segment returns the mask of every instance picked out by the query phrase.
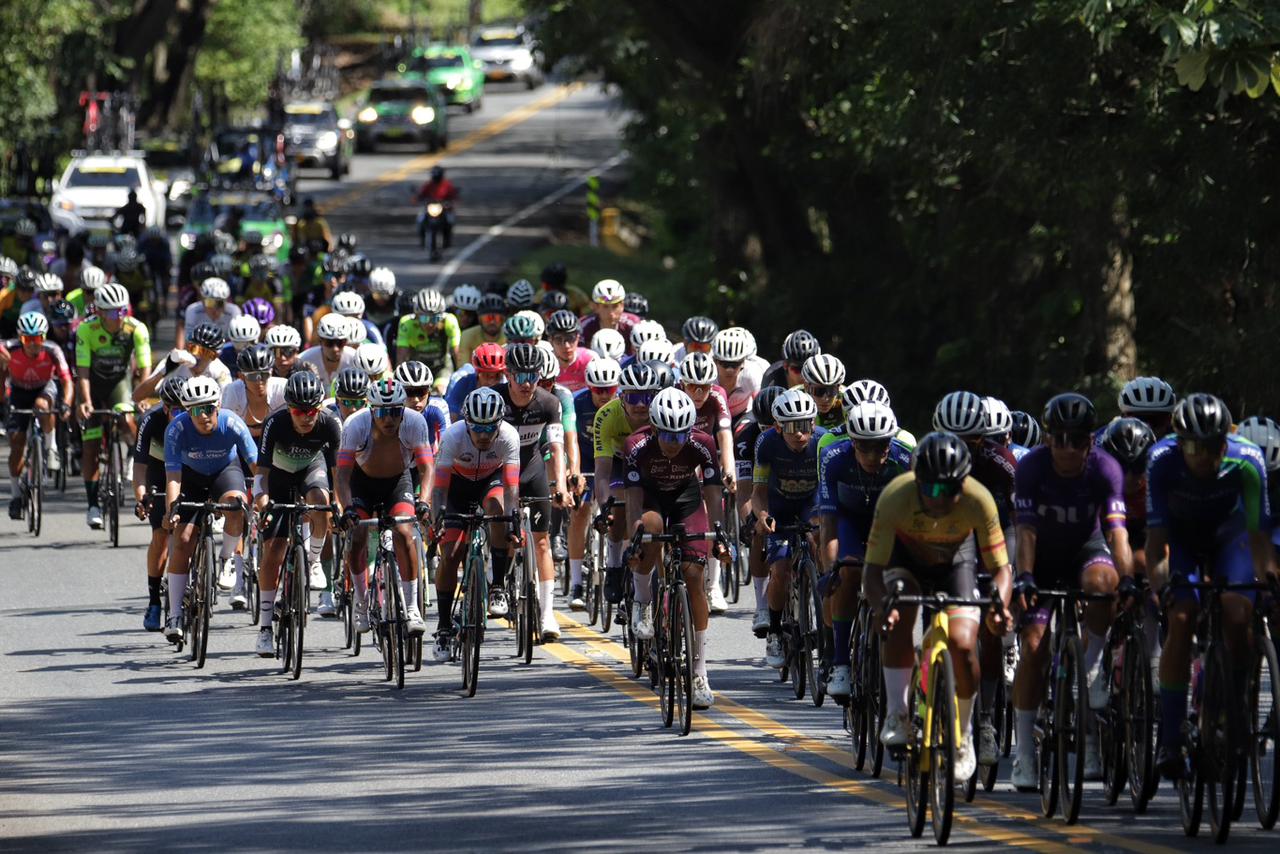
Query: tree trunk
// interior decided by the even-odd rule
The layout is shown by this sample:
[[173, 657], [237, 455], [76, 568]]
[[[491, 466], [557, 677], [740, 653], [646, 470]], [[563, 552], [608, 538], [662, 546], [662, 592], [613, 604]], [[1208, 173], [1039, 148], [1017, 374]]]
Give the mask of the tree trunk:
[[1122, 382], [1134, 378], [1137, 369], [1136, 315], [1133, 291], [1133, 259], [1130, 246], [1131, 232], [1127, 199], [1123, 193], [1116, 195], [1111, 207], [1110, 238], [1106, 243], [1107, 259], [1102, 272], [1102, 289], [1104, 317], [1104, 355], [1109, 374], [1114, 379]]

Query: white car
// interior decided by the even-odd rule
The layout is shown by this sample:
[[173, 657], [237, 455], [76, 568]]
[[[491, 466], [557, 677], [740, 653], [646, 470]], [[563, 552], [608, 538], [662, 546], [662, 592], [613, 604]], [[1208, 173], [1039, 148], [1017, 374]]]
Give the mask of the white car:
[[528, 32], [522, 27], [488, 27], [480, 30], [473, 40], [471, 48], [472, 57], [482, 63], [487, 82], [510, 80], [520, 80], [529, 90], [544, 82], [540, 62], [541, 58]]
[[93, 154], [75, 156], [60, 179], [56, 182], [50, 207], [74, 212], [84, 219], [91, 229], [111, 228], [115, 212], [128, 202], [128, 193], [133, 190], [146, 211], [146, 225], [164, 227], [166, 203], [163, 182], [153, 178], [144, 158], [134, 155]]

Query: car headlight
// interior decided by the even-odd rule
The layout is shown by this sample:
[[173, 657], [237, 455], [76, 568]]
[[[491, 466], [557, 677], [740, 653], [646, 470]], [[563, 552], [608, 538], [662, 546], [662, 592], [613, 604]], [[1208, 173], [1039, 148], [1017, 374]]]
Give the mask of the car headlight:
[[369, 106], [360, 111], [357, 116], [358, 121], [365, 123], [371, 123], [377, 121], [379, 116], [377, 110], [371, 106]]
[[520, 71], [529, 69], [533, 63], [533, 59], [530, 53], [522, 53], [515, 56], [511, 61], [510, 65], [513, 70]]
[[186, 250], [190, 250], [194, 248], [196, 241], [196, 237], [194, 233], [188, 232], [182, 232], [179, 236], [179, 243], [182, 249]]
[[461, 76], [451, 76], [445, 79], [445, 83], [446, 87], [451, 89], [459, 87], [463, 79]]
[[58, 201], [58, 206], [61, 208], [68, 211], [74, 211], [76, 208], [75, 202], [65, 198]]
[[418, 105], [412, 109], [410, 116], [413, 122], [419, 125], [424, 125], [433, 121], [435, 117], [435, 112], [433, 108], [428, 106]]
[[191, 182], [183, 179], [177, 179], [169, 186], [168, 197], [170, 200], [174, 200], [187, 193], [191, 190]]
[[317, 136], [316, 140], [316, 144], [319, 149], [328, 151], [336, 148], [338, 141], [338, 136], [336, 132], [332, 131], [324, 131]]

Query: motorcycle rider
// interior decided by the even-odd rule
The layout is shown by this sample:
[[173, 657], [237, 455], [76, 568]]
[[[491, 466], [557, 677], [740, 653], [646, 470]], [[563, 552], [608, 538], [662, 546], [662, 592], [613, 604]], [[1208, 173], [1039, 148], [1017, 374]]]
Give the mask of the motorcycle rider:
[[[432, 202], [437, 202], [445, 205], [445, 213], [442, 223], [443, 248], [448, 249], [451, 245], [453, 226], [456, 220], [452, 204], [459, 196], [459, 188], [446, 178], [444, 168], [438, 165], [432, 167], [429, 178], [413, 195], [413, 202], [426, 204]], [[426, 242], [429, 220], [424, 209], [419, 215], [418, 228], [420, 248], [426, 248]]]

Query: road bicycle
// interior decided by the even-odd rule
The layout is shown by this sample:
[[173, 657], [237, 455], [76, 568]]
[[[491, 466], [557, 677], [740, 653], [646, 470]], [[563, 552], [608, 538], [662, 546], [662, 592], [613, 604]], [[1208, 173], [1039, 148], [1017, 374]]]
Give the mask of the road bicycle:
[[792, 576], [787, 608], [783, 611], [781, 636], [785, 662], [780, 672], [781, 682], [790, 678], [795, 699], [803, 699], [808, 691], [815, 706], [822, 707], [825, 697], [825, 684], [819, 671], [824, 656], [822, 646], [823, 634], [819, 629], [823, 607], [818, 592], [817, 566], [813, 558], [810, 534], [818, 530], [816, 525], [801, 521], [796, 524], [778, 527], [775, 534], [789, 538]]
[[463, 524], [467, 544], [460, 584], [461, 595], [455, 597], [452, 608], [451, 661], [461, 661], [463, 691], [465, 696], [474, 697], [478, 684], [480, 652], [487, 626], [488, 591], [491, 573], [488, 526], [492, 523], [501, 523], [514, 527], [518, 522], [517, 514], [486, 515], [480, 507], [475, 512], [467, 514], [443, 514], [443, 521]]
[[[302, 672], [304, 637], [309, 605], [309, 562], [303, 525], [308, 513], [325, 512], [336, 517], [336, 506], [332, 504], [316, 505], [305, 503], [269, 502], [267, 508], [269, 515], [284, 514], [287, 521], [285, 528], [288, 532], [284, 563], [281, 569], [275, 606], [274, 635], [277, 658], [281, 661], [282, 671], [290, 674], [292, 679], [297, 680]], [[311, 532], [316, 536], [323, 536], [322, 532]]]
[[538, 573], [535, 548], [532, 531], [530, 506], [546, 499], [532, 498], [521, 498], [518, 512], [520, 543], [507, 577], [514, 582], [514, 597], [509, 597], [509, 607], [514, 608], [517, 639], [517, 657], [523, 657], [526, 664], [531, 664], [534, 646], [541, 643], [541, 608], [538, 595]]
[[616, 498], [612, 497], [604, 503], [587, 528], [583, 572], [585, 604], [591, 626], [599, 622], [602, 632], [606, 633], [610, 630], [613, 620], [614, 606], [604, 596], [604, 585], [607, 556], [607, 537], [615, 506], [620, 505]]
[[50, 415], [48, 411], [15, 408], [10, 410], [11, 414], [29, 418], [21, 479], [16, 482], [23, 501], [23, 514], [27, 524], [28, 532], [38, 538], [42, 529], [46, 475], [46, 457], [43, 432], [40, 423], [40, 417]]
[[[216, 584], [218, 561], [218, 546], [215, 541], [213, 520], [215, 513], [248, 512], [242, 501], [221, 503], [208, 500], [201, 502], [190, 502], [178, 500], [171, 509], [175, 513], [186, 510], [195, 511], [191, 521], [196, 527], [196, 542], [188, 568], [189, 582], [182, 601], [183, 634], [177, 645], [179, 652], [185, 646], [189, 648], [190, 657], [196, 664], [197, 669], [203, 668], [207, 656], [208, 634], [212, 610], [217, 601]], [[170, 567], [173, 559], [171, 550]]]
[[[886, 715], [886, 692], [881, 664], [881, 639], [880, 628], [873, 609], [865, 597], [860, 595], [850, 635], [851, 693], [846, 709], [847, 728], [850, 734], [855, 768], [862, 771], [870, 759], [870, 775], [878, 778], [882, 770], [885, 750], [880, 738]], [[846, 559], [837, 562], [834, 572], [845, 566], [862, 567], [862, 560]]]
[[1126, 785], [1135, 814], [1143, 814], [1157, 787], [1158, 775], [1155, 760], [1158, 711], [1147, 632], [1151, 617], [1148, 613], [1149, 586], [1142, 579], [1134, 602], [1120, 610], [1108, 633], [1103, 662], [1103, 674], [1107, 681], [1107, 705], [1094, 713], [1099, 725], [1100, 752], [1102, 761], [1104, 799], [1108, 805], [1113, 805]]
[[384, 681], [393, 681], [398, 689], [403, 689], [406, 657], [408, 646], [407, 615], [393, 539], [395, 526], [406, 523], [417, 523], [417, 518], [411, 515], [401, 516], [387, 516], [355, 522], [353, 526], [376, 529], [375, 552], [373, 567], [369, 574], [369, 585], [366, 604], [374, 644], [382, 654], [384, 669]]
[[99, 447], [99, 502], [104, 515], [104, 521], [112, 547], [119, 547], [119, 511], [125, 500], [124, 477], [124, 450], [120, 438], [120, 421], [133, 412], [132, 407], [124, 404], [113, 408], [92, 410], [92, 415], [101, 418], [102, 437]]

